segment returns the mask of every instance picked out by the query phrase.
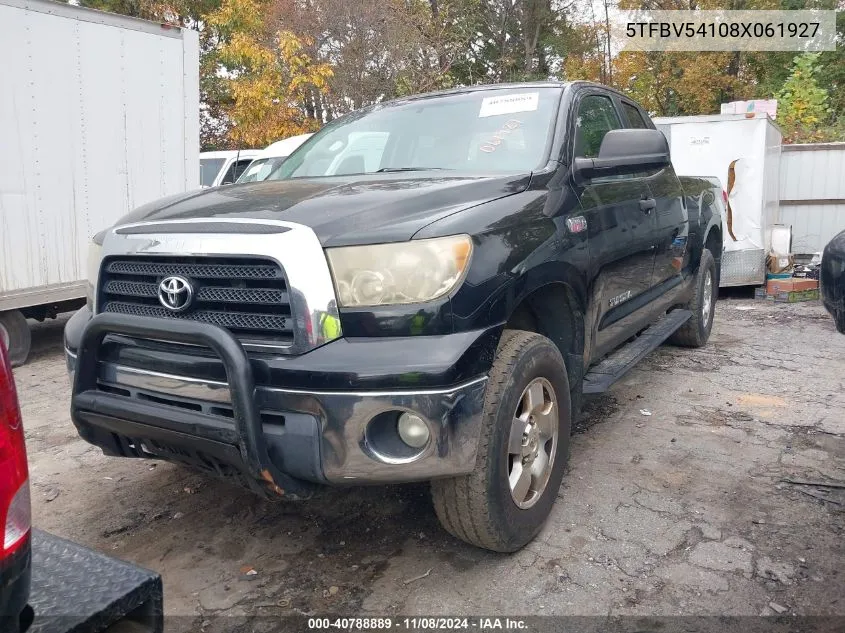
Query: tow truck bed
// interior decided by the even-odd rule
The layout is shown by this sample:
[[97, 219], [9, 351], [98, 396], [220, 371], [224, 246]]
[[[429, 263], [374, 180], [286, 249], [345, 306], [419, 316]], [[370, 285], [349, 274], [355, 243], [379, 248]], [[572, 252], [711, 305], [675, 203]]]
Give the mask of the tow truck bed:
[[110, 557], [59, 537], [34, 529], [32, 539], [32, 572], [30, 604], [34, 611], [34, 621], [27, 633], [92, 633], [105, 631], [117, 623], [132, 622], [132, 632], [161, 633], [163, 629], [163, 598], [161, 577], [156, 573]]

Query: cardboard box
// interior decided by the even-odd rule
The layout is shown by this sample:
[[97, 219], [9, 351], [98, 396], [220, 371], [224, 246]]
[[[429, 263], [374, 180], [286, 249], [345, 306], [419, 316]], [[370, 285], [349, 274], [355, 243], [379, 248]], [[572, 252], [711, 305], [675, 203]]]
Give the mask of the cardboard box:
[[771, 296], [775, 302], [793, 303], [798, 302], [817, 300], [819, 299], [819, 291], [816, 287], [816, 289], [786, 292], [780, 292]]
[[818, 280], [810, 279], [788, 278], [790, 279], [771, 279], [767, 281], [766, 288], [768, 294], [773, 295], [777, 295], [781, 293], [800, 292], [814, 290], [818, 290]]
[[767, 266], [767, 270], [769, 274], [789, 274], [790, 276], [794, 268], [794, 258], [790, 255], [780, 255], [773, 253], [769, 253], [766, 260]]

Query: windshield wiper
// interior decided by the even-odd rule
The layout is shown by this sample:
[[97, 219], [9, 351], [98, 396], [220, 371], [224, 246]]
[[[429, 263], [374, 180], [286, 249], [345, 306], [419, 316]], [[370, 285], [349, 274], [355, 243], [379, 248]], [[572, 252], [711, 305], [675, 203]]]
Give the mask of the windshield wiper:
[[403, 172], [408, 171], [421, 171], [440, 170], [444, 170], [448, 168], [436, 167], [428, 167], [410, 166], [408, 167], [385, 167], [378, 169], [375, 173]]

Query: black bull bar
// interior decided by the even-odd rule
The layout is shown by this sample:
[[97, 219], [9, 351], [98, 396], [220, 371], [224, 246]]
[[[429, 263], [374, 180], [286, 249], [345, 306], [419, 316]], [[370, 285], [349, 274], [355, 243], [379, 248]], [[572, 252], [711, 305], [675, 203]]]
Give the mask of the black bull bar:
[[[81, 436], [109, 452], [102, 442], [96, 439], [92, 428], [130, 437], [158, 440], [171, 444], [201, 448], [242, 472], [251, 488], [268, 497], [286, 496], [296, 498], [304, 498], [313, 495], [314, 485], [292, 477], [279, 470], [269, 457], [260, 415], [255, 400], [255, 383], [251, 364], [241, 344], [229, 331], [211, 324], [178, 319], [152, 318], [118, 314], [100, 314], [91, 319], [85, 327], [78, 349], [71, 404], [71, 417]], [[175, 343], [190, 344], [211, 349], [224, 364], [229, 387], [233, 418], [216, 416], [105, 391], [98, 388], [98, 372], [99, 354], [104, 338], [111, 334]]]

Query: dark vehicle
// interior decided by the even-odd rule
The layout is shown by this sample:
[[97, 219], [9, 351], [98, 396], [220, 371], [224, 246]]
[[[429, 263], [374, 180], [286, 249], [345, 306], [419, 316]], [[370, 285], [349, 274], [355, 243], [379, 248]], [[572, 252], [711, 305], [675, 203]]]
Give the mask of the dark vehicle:
[[820, 279], [821, 293], [823, 304], [833, 317], [838, 331], [845, 334], [845, 230], [833, 238], [824, 249], [821, 266]]
[[678, 180], [670, 162], [667, 142], [641, 107], [623, 95], [600, 85], [577, 82], [473, 87], [403, 99], [357, 111], [324, 127], [290, 156], [268, 180], [168, 198], [141, 207], [95, 239], [92, 251], [90, 303], [70, 320], [64, 333], [69, 370], [75, 373], [71, 414], [81, 436], [110, 455], [167, 459], [203, 469], [272, 496], [309, 497], [320, 484], [343, 485], [430, 480], [436, 512], [448, 532], [492, 551], [514, 551], [539, 532], [557, 495], [568, 454], [571, 422], [584, 392], [600, 392], [663, 340], [694, 347], [705, 345], [711, 331], [721, 252], [721, 189], [704, 179]]

